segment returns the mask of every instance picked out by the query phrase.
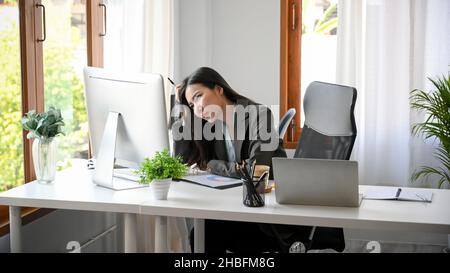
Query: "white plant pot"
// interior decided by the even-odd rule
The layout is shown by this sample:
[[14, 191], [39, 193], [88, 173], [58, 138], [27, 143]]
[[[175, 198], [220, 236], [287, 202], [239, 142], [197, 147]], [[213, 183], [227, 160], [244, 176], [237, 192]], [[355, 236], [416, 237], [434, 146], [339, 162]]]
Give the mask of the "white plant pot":
[[171, 185], [172, 180], [170, 177], [169, 179], [157, 180], [153, 180], [150, 184], [150, 188], [153, 193], [153, 195], [154, 199], [159, 200], [167, 200], [168, 192], [170, 188], [170, 183]]

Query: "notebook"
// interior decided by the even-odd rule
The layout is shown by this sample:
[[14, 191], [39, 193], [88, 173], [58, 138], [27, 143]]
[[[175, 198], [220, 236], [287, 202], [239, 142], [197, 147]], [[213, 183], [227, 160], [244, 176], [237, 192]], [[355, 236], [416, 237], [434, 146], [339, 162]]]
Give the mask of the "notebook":
[[378, 189], [370, 189], [364, 193], [364, 199], [383, 200], [393, 200], [408, 201], [431, 202], [433, 193], [431, 191], [423, 190], [419, 190], [412, 188], [389, 188], [381, 187]]
[[234, 187], [241, 186], [243, 182], [239, 179], [238, 179], [227, 177], [220, 176], [208, 173], [209, 174], [204, 174], [192, 175], [184, 176], [183, 178], [174, 180], [177, 181], [183, 181], [192, 183], [212, 188], [219, 189], [226, 189]]

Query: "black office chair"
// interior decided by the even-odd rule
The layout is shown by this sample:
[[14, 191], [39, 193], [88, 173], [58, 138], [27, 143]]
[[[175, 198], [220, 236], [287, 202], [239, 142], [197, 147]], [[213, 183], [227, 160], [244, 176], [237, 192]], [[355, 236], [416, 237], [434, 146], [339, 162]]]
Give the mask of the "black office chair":
[[[357, 92], [355, 88], [333, 84], [318, 82], [313, 82], [308, 87], [305, 94], [303, 103], [305, 115], [305, 121], [301, 137], [294, 155], [295, 158], [307, 158], [326, 159], [349, 160], [357, 133], [354, 115], [354, 109], [357, 96]], [[313, 249], [333, 249], [339, 252], [343, 251], [345, 247], [343, 228], [314, 227], [302, 226], [274, 225], [262, 224], [261, 229], [270, 236], [275, 237], [278, 242], [279, 251], [284, 252], [304, 252]]]
[[290, 108], [283, 116], [280, 120], [279, 129], [279, 135], [280, 139], [284, 139], [284, 136], [288, 128], [291, 121], [294, 117], [296, 113], [296, 112], [295, 108]]

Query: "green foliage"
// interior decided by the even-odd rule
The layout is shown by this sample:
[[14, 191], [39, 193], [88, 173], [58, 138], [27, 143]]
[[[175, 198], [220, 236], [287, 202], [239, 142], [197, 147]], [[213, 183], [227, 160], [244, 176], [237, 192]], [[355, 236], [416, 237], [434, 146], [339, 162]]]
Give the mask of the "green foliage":
[[[58, 4], [51, 4], [49, 1], [47, 8], [47, 24], [52, 26], [51, 31], [48, 36], [44, 50], [45, 100], [46, 110], [49, 105], [53, 105], [61, 110], [66, 125], [65, 130], [66, 134], [59, 143], [58, 148], [58, 167], [62, 164], [66, 167], [70, 166], [70, 159], [77, 158], [87, 158], [88, 142], [87, 131], [88, 133], [87, 112], [85, 107], [84, 88], [81, 71], [75, 72], [75, 66], [84, 66], [86, 55], [79, 53], [84, 51], [86, 41], [81, 38], [80, 28], [73, 26], [71, 22], [70, 9], [73, 1], [63, 1]], [[78, 65], [73, 62], [79, 62]]]
[[4, 3], [5, 4], [16, 5], [17, 4], [17, 0], [5, 0]]
[[325, 10], [320, 19], [316, 24], [313, 32], [325, 34], [326, 33], [330, 33], [332, 30], [337, 28], [338, 24], [338, 18], [336, 17], [332, 17], [335, 12], [337, 12], [337, 4], [332, 4]]
[[425, 112], [427, 116], [425, 122], [412, 125], [412, 135], [423, 135], [425, 139], [436, 138], [439, 142], [439, 146], [435, 152], [435, 156], [440, 162], [442, 166], [438, 168], [427, 167], [423, 167], [418, 171], [414, 172], [411, 178], [413, 182], [422, 177], [426, 177], [433, 174], [439, 177], [438, 183], [440, 189], [446, 183], [450, 183], [450, 74], [446, 77], [438, 78], [437, 80], [429, 79], [437, 90], [429, 92], [416, 89], [411, 92], [411, 108]]
[[[24, 180], [22, 127], [19, 121], [22, 117], [21, 88], [20, 51], [20, 44], [18, 18], [12, 15], [3, 16], [0, 23], [1, 27], [0, 34], [0, 133], [0, 191], [4, 191], [18, 185], [22, 184]], [[4, 7], [0, 6], [0, 12], [2, 12]], [[15, 7], [6, 7], [10, 9], [18, 9]]]
[[[303, 22], [302, 27], [302, 33], [330, 34], [332, 31], [337, 29], [338, 25], [338, 19], [335, 15], [337, 11], [337, 4], [335, 3], [329, 5], [323, 12], [321, 16], [316, 22], [310, 23]], [[315, 2], [314, 0], [303, 0], [302, 4], [302, 8], [303, 16], [304, 18], [311, 11], [314, 6]]]
[[22, 125], [25, 130], [30, 132], [26, 135], [28, 139], [36, 138], [45, 139], [53, 138], [59, 135], [64, 135], [62, 128], [65, 124], [61, 115], [61, 111], [51, 106], [48, 111], [42, 113], [38, 113], [34, 110], [27, 113], [25, 117], [22, 118]]
[[[66, 135], [59, 145], [59, 161], [65, 160], [69, 158], [79, 157], [83, 157], [82, 152], [87, 151], [88, 147], [87, 140], [87, 113], [85, 108], [84, 87], [82, 82], [70, 64], [74, 54], [74, 49], [70, 47], [61, 47], [50, 48], [45, 51], [45, 105], [53, 105], [61, 110], [65, 120], [66, 125], [65, 129]], [[63, 64], [61, 60], [67, 60]]]
[[180, 178], [187, 173], [187, 165], [182, 163], [181, 157], [171, 157], [168, 150], [166, 149], [161, 152], [157, 152], [152, 159], [146, 158], [141, 164], [140, 168], [137, 173], [140, 177], [140, 183], [145, 184], [150, 184], [154, 179], [158, 180], [170, 178]]

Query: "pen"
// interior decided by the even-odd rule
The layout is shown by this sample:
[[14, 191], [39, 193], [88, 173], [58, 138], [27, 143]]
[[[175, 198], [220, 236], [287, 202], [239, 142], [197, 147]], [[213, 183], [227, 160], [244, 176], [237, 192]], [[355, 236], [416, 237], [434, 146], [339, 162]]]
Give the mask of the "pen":
[[256, 163], [256, 159], [254, 159], [252, 164], [251, 165], [251, 169], [250, 171], [252, 176], [251, 176], [253, 180], [254, 176]]
[[401, 188], [398, 188], [396, 195], [396, 199], [400, 196], [401, 190]]
[[265, 180], [265, 177], [270, 173], [267, 171], [265, 171], [261, 176], [257, 182], [255, 186], [256, 189], [258, 189], [260, 183]]
[[167, 79], [169, 80], [171, 84], [175, 86], [175, 83], [168, 77]]

